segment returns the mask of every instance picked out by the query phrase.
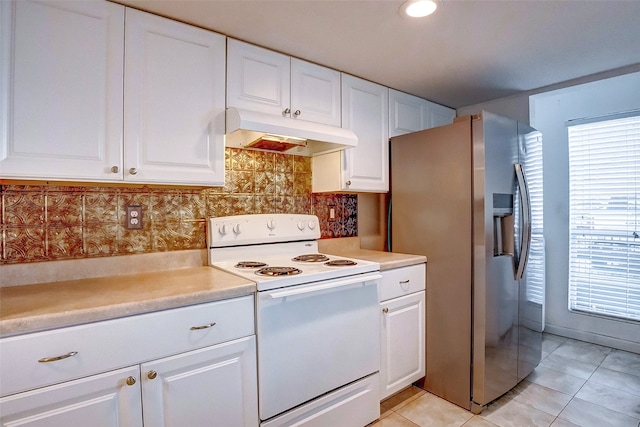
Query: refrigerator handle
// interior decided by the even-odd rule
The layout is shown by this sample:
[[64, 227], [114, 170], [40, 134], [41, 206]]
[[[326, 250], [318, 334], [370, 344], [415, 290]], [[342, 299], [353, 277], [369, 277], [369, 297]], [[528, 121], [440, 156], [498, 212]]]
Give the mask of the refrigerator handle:
[[521, 235], [520, 250], [520, 255], [516, 271], [515, 279], [519, 281], [523, 277], [528, 259], [530, 250], [531, 232], [531, 211], [529, 193], [527, 184], [523, 168], [521, 164], [515, 164], [515, 169], [517, 180], [520, 191], [520, 199], [522, 208], [523, 228]]

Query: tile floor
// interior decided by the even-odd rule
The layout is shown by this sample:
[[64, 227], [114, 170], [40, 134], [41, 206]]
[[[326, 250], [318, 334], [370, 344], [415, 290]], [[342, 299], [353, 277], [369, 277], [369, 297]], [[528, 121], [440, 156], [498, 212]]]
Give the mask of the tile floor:
[[490, 405], [480, 415], [476, 415], [416, 387], [406, 389], [381, 403], [381, 418], [369, 426], [382, 427], [461, 427], [503, 427], [542, 426], [565, 427], [573, 426], [598, 427], [610, 426], [621, 427], [640, 427], [640, 355], [545, 333], [543, 337], [543, 348], [542, 361], [533, 373], [507, 394]]

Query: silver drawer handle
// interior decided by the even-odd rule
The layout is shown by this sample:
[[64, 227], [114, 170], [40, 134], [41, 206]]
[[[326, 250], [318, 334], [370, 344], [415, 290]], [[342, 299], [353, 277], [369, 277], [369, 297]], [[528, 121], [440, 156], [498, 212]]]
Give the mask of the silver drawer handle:
[[382, 309], [382, 312], [386, 314], [387, 313], [389, 312], [389, 308], [386, 307]]
[[37, 361], [40, 363], [45, 363], [57, 361], [65, 359], [74, 356], [79, 353], [77, 351], [73, 351], [66, 354], [58, 356], [52, 357], [48, 357], [42, 358]]
[[400, 280], [399, 284], [406, 284], [410, 283], [410, 279], [405, 280], [401, 281]]
[[210, 328], [216, 325], [216, 323], [214, 322], [209, 324], [200, 326], [193, 326], [189, 329], [192, 330], [200, 330]]

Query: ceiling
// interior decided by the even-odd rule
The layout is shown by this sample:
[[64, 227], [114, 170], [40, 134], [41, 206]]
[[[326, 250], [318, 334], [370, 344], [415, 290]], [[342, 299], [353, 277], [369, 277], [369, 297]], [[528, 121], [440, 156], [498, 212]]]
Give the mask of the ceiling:
[[398, 12], [403, 0], [115, 0], [121, 3], [216, 31], [220, 33], [336, 69], [455, 108], [463, 107], [578, 78], [640, 63], [640, 0], [502, 0], [442, 0], [435, 14], [419, 20], [400, 17]]

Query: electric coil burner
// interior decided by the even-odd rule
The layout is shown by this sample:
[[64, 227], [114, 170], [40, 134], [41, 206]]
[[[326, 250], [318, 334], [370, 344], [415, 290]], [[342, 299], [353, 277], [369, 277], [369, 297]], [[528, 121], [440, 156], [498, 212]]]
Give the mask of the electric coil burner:
[[242, 268], [251, 269], [258, 268], [267, 266], [267, 264], [263, 262], [249, 261], [239, 261], [234, 267], [239, 268], [244, 269]]
[[364, 426], [379, 418], [380, 312], [378, 288], [381, 278], [378, 263], [318, 253], [319, 225], [317, 216], [293, 214], [258, 214], [213, 218], [209, 219], [207, 232], [210, 265], [256, 283], [255, 304], [256, 343], [260, 427], [284, 427], [294, 425], [335, 426]]
[[254, 273], [261, 276], [286, 276], [300, 274], [302, 273], [302, 270], [292, 267], [279, 267], [266, 267], [259, 269]]
[[334, 260], [323, 263], [328, 266], [334, 266], [341, 267], [354, 266], [358, 263], [354, 261], [349, 259], [341, 259], [337, 260]]
[[323, 254], [306, 254], [304, 255], [299, 255], [292, 259], [292, 261], [305, 262], [316, 262], [329, 261], [329, 257]]

